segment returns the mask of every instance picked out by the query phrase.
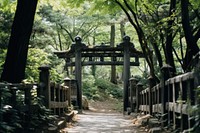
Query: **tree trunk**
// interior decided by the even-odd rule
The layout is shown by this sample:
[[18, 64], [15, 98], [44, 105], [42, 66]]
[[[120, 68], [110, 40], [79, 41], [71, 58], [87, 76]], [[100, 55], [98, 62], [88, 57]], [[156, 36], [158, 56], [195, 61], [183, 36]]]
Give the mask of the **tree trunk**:
[[[120, 29], [121, 41], [123, 41], [123, 37], [126, 35], [125, 28], [125, 23], [126, 22], [122, 21], [120, 23]], [[118, 80], [122, 81], [123, 79], [123, 72], [122, 70], [121, 74], [118, 75], [120, 75]]]
[[[95, 78], [96, 76], [96, 66], [94, 65], [91, 66], [92, 74]], [[96, 40], [95, 36], [96, 36], [95, 32], [96, 33], [95, 31], [93, 38], [93, 44], [92, 42], [93, 46], [95, 46]], [[92, 60], [94, 60], [93, 58]]]
[[[170, 19], [168, 22], [167, 34], [166, 41], [166, 63], [170, 65], [172, 67], [173, 67], [175, 73], [176, 68], [175, 70], [175, 67], [173, 55], [173, 47], [172, 49], [173, 35], [172, 26], [174, 22], [174, 19]], [[175, 9], [176, 5], [176, 0], [171, 0], [170, 5], [169, 14], [169, 16], [170, 18], [173, 13]]]
[[199, 48], [192, 33], [192, 29], [189, 22], [190, 22], [189, 17], [188, 4], [189, 6], [189, 0], [181, 0], [181, 4], [182, 20], [182, 24], [184, 32], [187, 45], [186, 53], [185, 58], [183, 63], [183, 67], [184, 71], [190, 71], [190, 66], [189, 66], [193, 56], [199, 51]]
[[[111, 25], [111, 29], [110, 40], [110, 46], [113, 47], [114, 47], [115, 41], [115, 25], [113, 25], [115, 24]], [[117, 66], [113, 65], [111, 67], [111, 82], [115, 84], [117, 84], [116, 71], [116, 67]], [[114, 61], [113, 57], [112, 60]]]
[[156, 57], [158, 61], [160, 69], [163, 65], [163, 62], [161, 53], [156, 42], [156, 41], [152, 42], [151, 42], [154, 50], [155, 52]]
[[125, 37], [125, 32], [124, 23], [123, 21], [121, 22], [120, 23], [120, 28], [121, 36], [121, 40], [122, 42], [124, 35]]
[[1, 77], [1, 81], [6, 81], [12, 83], [20, 83], [25, 77], [25, 70], [27, 57], [29, 41], [32, 30], [33, 22], [37, 4], [37, 0], [18, 0], [17, 2], [17, 6], [13, 23], [11, 32], [11, 36], [9, 42], [7, 54], [5, 62], [3, 71]]

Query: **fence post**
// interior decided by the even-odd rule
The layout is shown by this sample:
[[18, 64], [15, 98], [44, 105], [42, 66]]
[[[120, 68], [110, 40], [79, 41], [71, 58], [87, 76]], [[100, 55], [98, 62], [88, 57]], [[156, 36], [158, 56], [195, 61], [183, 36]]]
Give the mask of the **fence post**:
[[71, 85], [72, 87], [71, 83], [71, 79], [67, 77], [64, 79], [64, 85], [68, 86], [67, 90], [67, 94], [68, 106], [71, 107]]
[[166, 103], [168, 100], [168, 92], [167, 88], [168, 89], [165, 85], [165, 81], [169, 79], [172, 75], [171, 74], [173, 71], [173, 69], [170, 65], [166, 64], [161, 68], [162, 77], [161, 82], [161, 96], [162, 110], [161, 109], [162, 117], [162, 127], [166, 126], [167, 124], [166, 118], [167, 119], [169, 114], [167, 113], [166, 108]]
[[10, 88], [11, 90], [11, 97], [9, 103], [11, 103], [11, 106], [14, 108], [16, 108], [17, 102], [17, 96], [16, 95], [17, 87], [14, 86]]
[[136, 91], [138, 79], [134, 78], [130, 78], [129, 81], [130, 88], [129, 86], [130, 90], [130, 94], [129, 98], [131, 110], [131, 112], [134, 112], [136, 108], [136, 94], [137, 96]]
[[156, 83], [153, 77], [151, 76], [148, 78], [149, 82], [149, 114], [152, 115], [153, 114], [152, 110], [153, 102], [152, 103], [153, 98], [152, 93], [152, 89], [156, 84]]
[[50, 91], [50, 76], [49, 72], [50, 68], [48, 65], [43, 65], [45, 66], [42, 66], [38, 68], [40, 70], [39, 83], [40, 81], [39, 86], [38, 96], [42, 96], [44, 97], [43, 101], [45, 106], [47, 107], [45, 108], [49, 108], [50, 94], [49, 95]]
[[137, 85], [136, 90], [136, 112], [139, 113], [139, 110], [142, 99], [142, 95], [141, 97], [140, 93], [143, 89], [143, 85], [139, 82]]

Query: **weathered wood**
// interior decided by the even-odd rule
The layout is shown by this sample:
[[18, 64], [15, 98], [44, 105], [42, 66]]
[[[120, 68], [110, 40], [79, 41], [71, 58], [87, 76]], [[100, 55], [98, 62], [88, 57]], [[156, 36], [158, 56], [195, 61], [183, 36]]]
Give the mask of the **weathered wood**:
[[149, 79], [149, 91], [148, 95], [149, 99], [148, 97], [149, 103], [149, 114], [152, 115], [152, 106], [153, 102], [152, 89], [156, 84], [156, 83], [153, 77], [149, 77], [148, 81]]
[[[99, 57], [99, 53], [102, 53], [101, 56], [108, 57], [123, 57], [123, 47], [111, 47], [107, 46], [109, 47], [83, 47], [82, 50], [82, 57]], [[67, 51], [57, 51], [53, 53], [55, 54], [60, 58], [71, 58], [75, 57], [74, 51], [71, 47], [71, 49]], [[142, 58], [144, 57], [142, 53], [142, 52], [136, 50], [135, 48], [131, 47], [130, 48], [130, 57], [142, 57]], [[94, 54], [94, 56], [91, 55]]]
[[[173, 104], [174, 106], [176, 101], [174, 100], [176, 100], [175, 97], [175, 84], [172, 84], [172, 88], [173, 100]], [[176, 127], [176, 123], [175, 112], [175, 108], [173, 108], [173, 129], [177, 128]]]
[[[136, 50], [134, 47], [133, 43], [130, 42], [130, 37], [126, 36], [125, 36], [122, 43], [120, 43], [117, 47], [103, 46], [105, 45], [100, 46], [96, 46], [91, 48], [82, 43], [80, 37], [75, 38], [75, 42], [68, 51], [54, 52], [59, 58], [65, 58], [66, 60], [66, 65], [69, 66], [75, 66], [75, 77], [78, 83], [78, 104], [80, 111], [82, 108], [82, 104], [81, 73], [81, 67], [87, 65], [116, 65], [124, 65], [124, 77], [124, 111], [126, 111], [128, 106], [129, 106], [128, 95], [128, 81], [130, 77], [130, 66], [139, 66], [139, 57], [144, 57], [142, 53], [142, 52]], [[123, 61], [117, 60], [121, 57], [123, 57]], [[135, 61], [130, 61], [131, 57], [133, 57]], [[99, 58], [99, 60], [95, 60], [92, 58]], [[110, 57], [109, 59], [105, 57]], [[82, 58], [84, 58], [83, 62]]]
[[142, 104], [142, 98], [140, 94], [141, 90], [142, 92], [143, 86], [141, 83], [138, 83], [136, 89], [136, 111], [138, 114], [139, 110], [139, 105]]
[[[164, 65], [161, 69], [162, 75], [161, 85], [162, 83], [161, 88], [161, 102], [163, 106], [162, 111], [162, 122], [163, 120], [162, 125], [162, 127], [164, 127], [168, 124], [166, 120], [167, 119], [169, 114], [167, 113], [166, 108], [166, 103], [168, 100], [168, 94], [169, 96], [168, 91], [169, 88], [166, 86], [165, 82], [166, 84], [165, 80], [166, 82], [171, 76], [171, 72], [172, 74], [173, 68], [169, 65], [168, 64]], [[166, 114], [168, 115], [165, 115]]]
[[50, 95], [50, 71], [49, 73], [50, 67], [48, 66], [42, 66], [38, 68], [40, 71], [40, 78], [39, 76], [40, 86], [39, 85], [40, 89], [41, 92], [39, 92], [40, 94], [38, 95], [41, 95], [45, 97], [44, 101], [44, 105], [48, 108], [49, 107]]
[[130, 41], [130, 37], [126, 36], [123, 39], [124, 42], [120, 44], [123, 49], [124, 53], [124, 59], [123, 57], [124, 62], [123, 73], [124, 74], [123, 78], [124, 84], [123, 82], [124, 94], [124, 100], [123, 98], [124, 104], [124, 112], [128, 110], [127, 109], [129, 106], [128, 93], [128, 89], [130, 74], [130, 45], [131, 45]]
[[[190, 118], [195, 114], [191, 114], [190, 108], [191, 110], [196, 103], [197, 103], [195, 97], [195, 89], [198, 85], [199, 84], [194, 82], [199, 82], [194, 75], [196, 75], [192, 72], [189, 72], [189, 73], [181, 75], [165, 80], [164, 84], [159, 84], [153, 87], [150, 93], [149, 88], [148, 88], [144, 90], [139, 93], [139, 97], [136, 100], [140, 99], [141, 101], [139, 108], [140, 111], [148, 112], [150, 111], [149, 102], [148, 100], [147, 102], [148, 96], [154, 97], [152, 98], [156, 101], [154, 101], [152, 106], [152, 110], [153, 114], [156, 113], [162, 113], [162, 117], [163, 115], [166, 118], [161, 120], [166, 120], [168, 121], [167, 125], [171, 125], [171, 121], [173, 125], [173, 129], [181, 128], [180, 129], [182, 132], [186, 129], [190, 128], [195, 124], [195, 120]], [[163, 101], [163, 96], [165, 97], [164, 102]], [[177, 118], [177, 114], [178, 116], [180, 118]], [[163, 114], [164, 110], [165, 114]]]
[[140, 105], [139, 108], [140, 110], [145, 112], [149, 112], [149, 105]]
[[82, 113], [82, 74], [81, 76], [82, 72], [82, 68], [81, 59], [82, 58], [81, 53], [82, 50], [85, 46], [86, 45], [81, 42], [81, 38], [80, 37], [76, 37], [75, 40], [76, 41], [75, 44], [73, 44], [75, 48], [75, 78], [77, 81], [78, 89], [77, 93], [78, 101], [77, 100], [78, 104], [79, 112]]
[[[125, 63], [122, 61], [83, 61], [85, 62], [81, 62], [82, 67], [83, 66], [94, 65], [122, 65]], [[139, 66], [139, 62], [130, 62], [130, 66]], [[69, 66], [75, 66], [75, 62], [67, 62], [66, 65]]]
[[130, 90], [129, 98], [130, 104], [131, 112], [135, 112], [133, 111], [136, 110], [136, 99], [138, 91], [137, 90], [137, 84], [138, 80], [135, 78], [130, 78], [129, 80], [130, 88], [129, 86]]
[[157, 113], [162, 113], [162, 106], [163, 108], [162, 104], [154, 104], [152, 108], [152, 112]]
[[[102, 54], [102, 52], [88, 53], [82, 53], [81, 56], [84, 57], [123, 57], [123, 52], [116, 53], [110, 52], [108, 53], [107, 51], [105, 54], [105, 50]], [[130, 53], [130, 57], [132, 57], [139, 58], [137, 54], [135, 53]]]
[[68, 106], [68, 101], [62, 102], [50, 101], [49, 108], [67, 108]]

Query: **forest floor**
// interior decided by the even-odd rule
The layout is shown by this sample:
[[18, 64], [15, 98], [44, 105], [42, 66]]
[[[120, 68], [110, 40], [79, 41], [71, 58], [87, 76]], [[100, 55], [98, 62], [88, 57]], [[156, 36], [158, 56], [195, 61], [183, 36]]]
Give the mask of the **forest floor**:
[[101, 101], [99, 101], [89, 100], [89, 110], [94, 112], [109, 113], [123, 113], [123, 105], [122, 100], [120, 100], [112, 98], [108, 98], [108, 99]]

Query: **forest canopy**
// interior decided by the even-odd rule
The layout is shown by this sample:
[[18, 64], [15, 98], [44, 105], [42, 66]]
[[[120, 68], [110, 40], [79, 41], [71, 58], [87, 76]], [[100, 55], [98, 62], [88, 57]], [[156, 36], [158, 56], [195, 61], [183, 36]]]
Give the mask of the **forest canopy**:
[[[179, 1], [173, 0], [144, 0], [140, 1], [134, 0], [104, 0], [100, 1], [96, 0], [95, 1], [83, 0], [68, 0], [64, 1], [60, 0], [56, 1], [50, 0], [42, 0], [37, 3], [37, 7], [35, 13], [34, 21], [28, 45], [29, 48], [37, 48], [41, 49], [45, 52], [53, 54], [53, 51], [60, 51], [69, 49], [76, 35], [81, 36], [86, 45], [90, 46], [99, 45], [103, 43], [107, 45], [111, 45], [111, 36], [114, 36], [114, 46], [121, 42], [124, 35], [130, 36], [137, 49], [142, 51], [145, 56], [145, 62], [142, 61], [140, 67], [131, 70], [132, 74], [139, 74], [135, 71], [140, 71], [140, 74], [154, 77], [158, 82], [160, 75], [160, 70], [164, 64], [169, 64], [174, 70], [173, 75], [186, 72], [192, 70], [195, 65], [192, 58], [199, 52], [200, 23], [199, 8], [200, 2], [195, 0], [183, 0]], [[0, 46], [3, 51], [8, 48], [11, 32], [12, 24], [16, 8], [17, 0], [4, 0], [0, 2]], [[121, 73], [121, 68], [117, 67], [118, 73]], [[1, 65], [5, 61], [2, 56]], [[58, 68], [60, 73], [62, 68]], [[53, 62], [52, 66], [56, 67]], [[3, 64], [2, 66], [1, 73], [3, 70]]]

